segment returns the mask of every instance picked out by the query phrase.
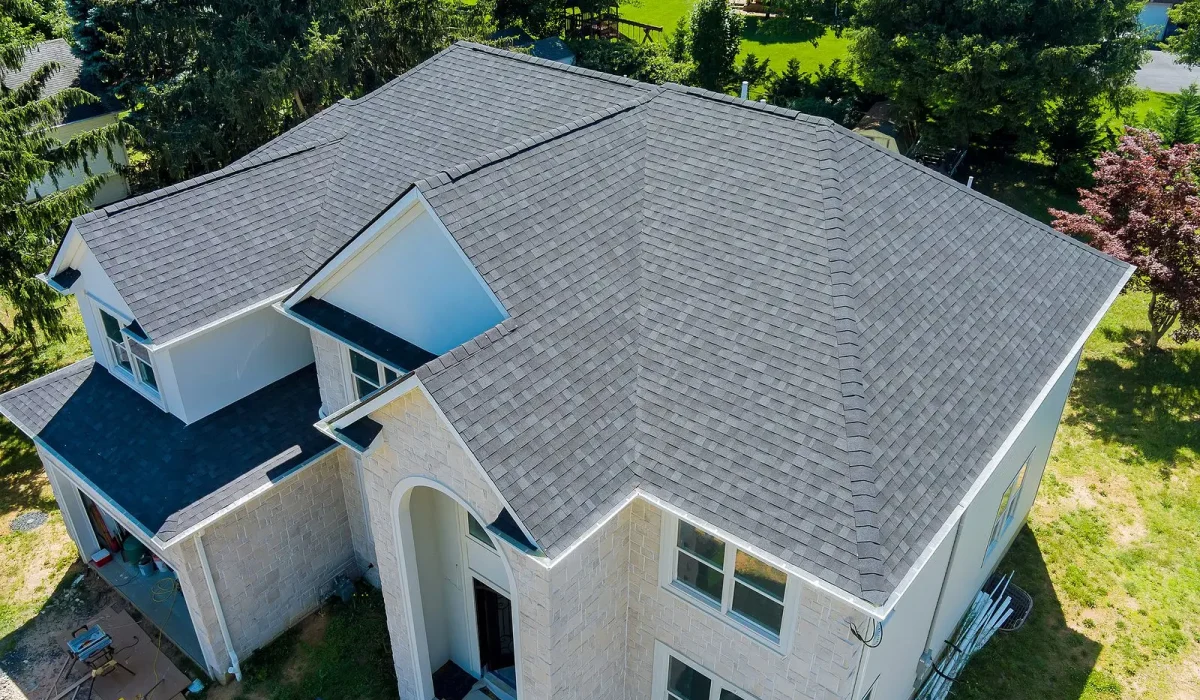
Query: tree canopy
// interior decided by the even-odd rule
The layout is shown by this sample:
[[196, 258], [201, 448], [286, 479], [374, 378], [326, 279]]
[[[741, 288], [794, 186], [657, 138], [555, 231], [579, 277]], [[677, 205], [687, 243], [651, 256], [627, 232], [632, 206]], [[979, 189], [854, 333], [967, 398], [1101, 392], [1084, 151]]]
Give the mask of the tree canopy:
[[141, 187], [163, 185], [221, 167], [339, 99], [365, 93], [419, 63], [460, 35], [475, 35], [491, 6], [486, 2], [468, 6], [452, 0], [171, 0], [148, 3], [138, 0], [71, 0], [71, 12], [82, 49], [116, 96], [131, 110], [129, 121], [145, 136], [148, 160], [144, 171], [138, 174]]
[[695, 68], [695, 83], [700, 87], [716, 91], [725, 91], [737, 78], [736, 58], [739, 52], [744, 21], [743, 16], [733, 8], [728, 0], [696, 0], [690, 19], [690, 49]]
[[1190, 144], [1163, 145], [1157, 133], [1129, 128], [1115, 151], [1105, 153], [1096, 160], [1095, 187], [1080, 191], [1083, 214], [1051, 209], [1056, 230], [1088, 240], [1095, 247], [1138, 268], [1134, 280], [1152, 293], [1148, 313], [1151, 329], [1151, 347], [1157, 347], [1162, 337], [1178, 322], [1174, 337], [1178, 342], [1200, 339], [1200, 214], [1200, 145]]
[[[105, 179], [87, 171], [86, 159], [104, 151], [111, 162], [113, 145], [133, 136], [127, 125], [119, 122], [96, 130], [82, 132], [62, 142], [54, 132], [69, 108], [97, 100], [92, 95], [73, 87], [46, 96], [45, 87], [60, 67], [52, 63], [38, 68], [23, 84], [11, 87], [0, 86], [0, 293], [14, 312], [10, 324], [0, 323], [0, 335], [33, 341], [39, 332], [52, 339], [64, 338], [67, 330], [62, 320], [62, 298], [33, 276], [44, 271], [71, 219], [89, 210], [91, 199]], [[46, 13], [40, 5], [20, 0], [0, 0], [0, 69], [17, 70], [35, 44], [54, 35], [59, 19]], [[85, 177], [81, 184], [44, 195], [32, 195], [33, 187], [48, 177], [54, 182], [73, 168], [83, 168]]]
[[956, 146], [1003, 132], [1021, 146], [1032, 149], [1058, 102], [1069, 99], [1076, 108], [1103, 99], [1119, 110], [1131, 105], [1137, 97], [1132, 80], [1141, 60], [1145, 36], [1136, 23], [1142, 0], [1028, 0], [982, 3], [969, 0], [858, 0], [853, 24], [859, 28], [852, 50], [865, 89], [887, 95], [913, 135]]

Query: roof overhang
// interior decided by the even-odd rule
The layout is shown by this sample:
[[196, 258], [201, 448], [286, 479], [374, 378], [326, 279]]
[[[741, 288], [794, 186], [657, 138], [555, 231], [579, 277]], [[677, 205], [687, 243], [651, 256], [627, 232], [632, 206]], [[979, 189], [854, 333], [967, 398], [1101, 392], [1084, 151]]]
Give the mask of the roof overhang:
[[289, 307], [277, 302], [273, 307], [290, 318], [319, 332], [334, 338], [359, 352], [402, 372], [410, 371], [434, 359], [435, 355], [347, 311], [315, 297], [308, 297]]

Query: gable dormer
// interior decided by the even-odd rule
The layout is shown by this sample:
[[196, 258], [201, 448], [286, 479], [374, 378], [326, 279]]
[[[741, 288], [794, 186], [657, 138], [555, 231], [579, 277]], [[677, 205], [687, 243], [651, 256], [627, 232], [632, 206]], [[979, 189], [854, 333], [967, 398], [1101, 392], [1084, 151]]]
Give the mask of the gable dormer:
[[279, 308], [337, 344], [338, 355], [324, 372], [337, 374], [322, 381], [348, 387], [345, 392], [325, 392], [339, 396], [333, 405], [324, 406], [329, 412], [368, 395], [407, 372], [455, 348], [500, 323], [507, 315], [503, 306], [415, 187], [390, 207], [307, 280]]

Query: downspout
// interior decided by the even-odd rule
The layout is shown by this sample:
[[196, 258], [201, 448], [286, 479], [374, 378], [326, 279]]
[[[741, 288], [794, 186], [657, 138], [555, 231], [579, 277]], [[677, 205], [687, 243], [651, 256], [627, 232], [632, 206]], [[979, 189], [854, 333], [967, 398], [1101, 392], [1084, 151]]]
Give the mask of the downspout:
[[227, 672], [233, 674], [238, 682], [242, 681], [242, 674], [238, 658], [234, 649], [223, 611], [211, 572], [202, 540], [203, 531], [198, 531], [195, 535], [195, 541], [201, 565], [214, 607], [220, 629], [230, 661], [230, 666]]
[[932, 641], [936, 623], [939, 619], [948, 580], [953, 570], [953, 566], [957, 553], [957, 548], [965, 516], [965, 507], [960, 514], [958, 522], [956, 526], [950, 555], [948, 559], [928, 630], [925, 648], [919, 661], [919, 671], [914, 683], [923, 682], [929, 671], [933, 666], [935, 660], [932, 655]]

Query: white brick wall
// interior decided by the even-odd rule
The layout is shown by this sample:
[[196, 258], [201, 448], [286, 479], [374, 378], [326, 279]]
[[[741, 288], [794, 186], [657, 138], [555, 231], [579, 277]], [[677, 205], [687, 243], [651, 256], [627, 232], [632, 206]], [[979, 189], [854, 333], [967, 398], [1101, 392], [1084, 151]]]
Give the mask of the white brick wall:
[[638, 499], [627, 508], [630, 525], [630, 564], [626, 698], [649, 698], [651, 694], [655, 639], [660, 641], [761, 700], [844, 700], [851, 695], [860, 647], [848, 628], [855, 617], [849, 606], [809, 586], [803, 587], [795, 637], [787, 657], [768, 647], [692, 602], [661, 587], [659, 564], [662, 515], [656, 507]]
[[[794, 643], [785, 657], [696, 605], [662, 588], [659, 583], [660, 513], [654, 506], [637, 499], [549, 569], [534, 559], [503, 544], [502, 553], [512, 567], [519, 619], [517, 623], [521, 659], [520, 696], [525, 699], [650, 698], [656, 638], [762, 700], [825, 700], [849, 698], [860, 647], [848, 629], [853, 614], [847, 606], [814, 589], [804, 588]], [[393, 492], [403, 479], [419, 476], [441, 483], [489, 520], [499, 514], [500, 500], [421, 392], [414, 391], [371, 415], [385, 427], [380, 446], [364, 461], [370, 512], [401, 697], [414, 697], [419, 680], [413, 663], [409, 627], [411, 611], [403, 591], [394, 536]]]
[[348, 405], [352, 402], [353, 397], [346, 383], [343, 363], [344, 347], [340, 342], [326, 335], [310, 329], [318, 378], [319, 388], [323, 412], [327, 415]]
[[[329, 595], [331, 579], [339, 573], [354, 573], [355, 566], [338, 457], [335, 451], [209, 526], [201, 535], [234, 648], [242, 659], [280, 635], [319, 605], [321, 595]], [[197, 589], [187, 598], [190, 606], [195, 599], [202, 607], [211, 608], [211, 598], [205, 584], [193, 541], [178, 545], [192, 586]], [[225, 663], [220, 632], [214, 617], [203, 633], [220, 652], [218, 658]]]

